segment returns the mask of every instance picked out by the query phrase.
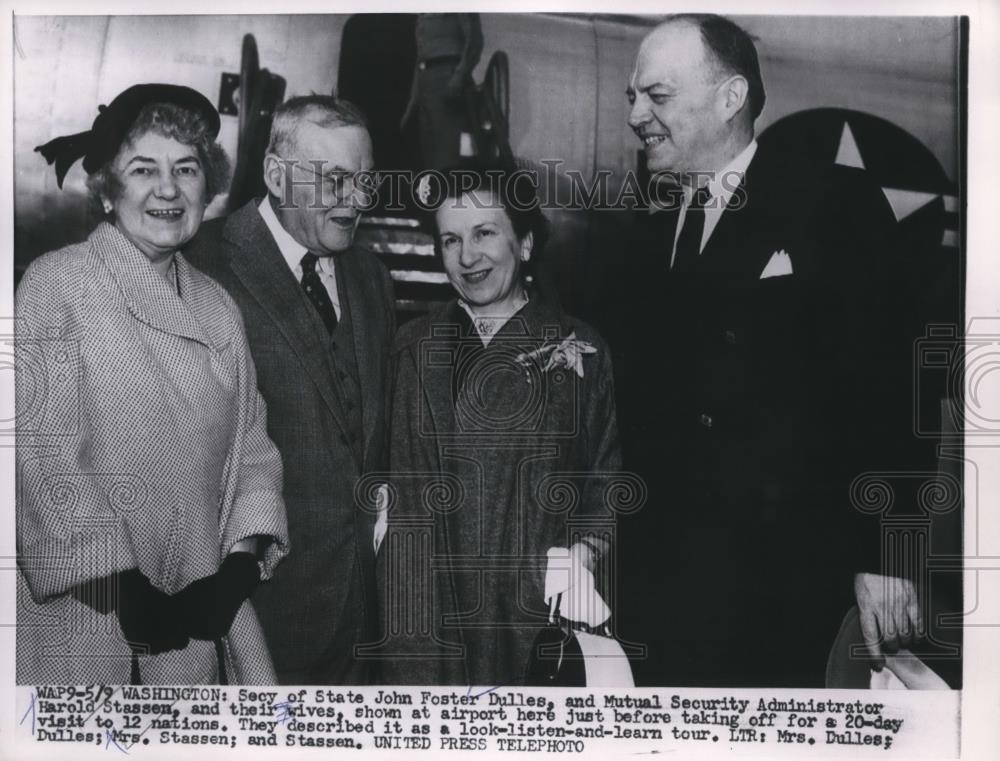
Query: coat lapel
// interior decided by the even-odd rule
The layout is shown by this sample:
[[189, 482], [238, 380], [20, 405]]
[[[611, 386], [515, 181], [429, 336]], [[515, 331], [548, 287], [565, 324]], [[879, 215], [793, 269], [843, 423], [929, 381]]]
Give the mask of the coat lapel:
[[[185, 301], [191, 302], [186, 292], [184, 301], [169, 283], [157, 273], [146, 256], [140, 251], [114, 226], [103, 222], [95, 229], [90, 238], [93, 250], [108, 265], [131, 313], [139, 320], [159, 330], [199, 342], [219, 350]], [[187, 264], [179, 255], [175, 258], [181, 288], [193, 289], [193, 304], [197, 306], [197, 298], [205, 296], [192, 282]]]
[[[430, 317], [429, 334], [414, 342], [414, 360], [419, 378], [425, 394], [430, 418], [430, 425], [421, 420], [421, 433], [437, 436], [445, 439], [461, 434], [466, 442], [472, 431], [457, 431], [453, 385], [460, 343], [464, 341], [479, 341], [468, 322], [459, 313], [461, 309], [455, 300], [438, 308]], [[529, 348], [538, 348], [544, 341], [569, 337], [570, 329], [556, 302], [543, 298], [538, 292], [531, 292], [529, 303], [500, 329], [494, 341], [519, 339]]]
[[650, 264], [654, 268], [654, 272], [669, 274], [671, 270], [671, 259], [679, 213], [677, 209], [668, 208], [650, 212], [642, 222], [647, 231], [644, 236], [649, 241], [648, 249], [651, 260]]
[[333, 380], [330, 359], [329, 338], [321, 321], [311, 308], [253, 202], [251, 202], [232, 215], [225, 225], [224, 239], [236, 249], [229, 254], [231, 270], [274, 323], [314, 383], [337, 423], [346, 434], [349, 430]]
[[[179, 252], [175, 257], [179, 290], [181, 299], [202, 326], [211, 341], [216, 342], [218, 337], [229, 335], [232, 331], [232, 320], [224, 302], [220, 297], [220, 286], [192, 266]], [[216, 345], [217, 349], [223, 348]]]
[[733, 208], [734, 198], [727, 209], [721, 215], [699, 258], [699, 270], [708, 273], [724, 272], [729, 276], [738, 273], [741, 278], [748, 277], [753, 269], [753, 257], [748, 256], [749, 250], [753, 245], [755, 236], [749, 222], [753, 214], [753, 210], [750, 205], [738, 209]]
[[375, 299], [366, 296], [366, 290], [362, 275], [359, 257], [372, 255], [356, 247], [335, 258], [337, 278], [343, 278], [343, 285], [351, 315], [351, 322], [362, 401], [362, 423], [364, 434], [364, 458], [367, 463], [369, 449], [376, 432], [376, 422], [379, 417], [383, 400], [379, 394], [382, 384], [375, 382], [383, 373], [386, 348], [378, 337], [383, 333], [386, 315], [380, 313]]
[[413, 344], [413, 355], [418, 381], [425, 394], [430, 421], [419, 421], [420, 433], [447, 438], [455, 433], [456, 425], [452, 394], [452, 380], [459, 344], [463, 340], [461, 324], [455, 315], [456, 303], [452, 301], [437, 308], [431, 315], [428, 324], [429, 335], [420, 336]]
[[[723, 273], [728, 277], [743, 281], [757, 281], [774, 250], [767, 247], [770, 240], [774, 241], [784, 227], [781, 220], [785, 215], [781, 205], [789, 196], [788, 183], [771, 177], [764, 157], [758, 153], [748, 167], [742, 186], [742, 191], [733, 195], [727, 209], [721, 216], [701, 255], [701, 260], [706, 272]], [[782, 212], [775, 215], [772, 210]]]

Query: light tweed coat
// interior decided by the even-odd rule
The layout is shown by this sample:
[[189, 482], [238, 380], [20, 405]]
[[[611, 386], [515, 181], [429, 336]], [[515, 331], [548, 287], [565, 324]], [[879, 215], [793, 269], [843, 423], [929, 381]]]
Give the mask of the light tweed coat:
[[[176, 255], [177, 291], [155, 272], [147, 258], [111, 225], [101, 224], [85, 242], [44, 255], [31, 265], [17, 291], [17, 532], [19, 553], [17, 672], [18, 683], [128, 683], [131, 658], [114, 614], [103, 615], [76, 601], [67, 591], [82, 581], [137, 566], [158, 588], [172, 594], [198, 578], [214, 573], [235, 542], [254, 535], [273, 537], [261, 565], [265, 580], [288, 550], [280, 456], [266, 434], [264, 401], [260, 397], [238, 310], [220, 286]], [[230, 682], [265, 683], [274, 681], [273, 666], [252, 604], [243, 604], [224, 643]], [[143, 683], [209, 683], [220, 678], [214, 644], [193, 639], [186, 649], [138, 659]]]

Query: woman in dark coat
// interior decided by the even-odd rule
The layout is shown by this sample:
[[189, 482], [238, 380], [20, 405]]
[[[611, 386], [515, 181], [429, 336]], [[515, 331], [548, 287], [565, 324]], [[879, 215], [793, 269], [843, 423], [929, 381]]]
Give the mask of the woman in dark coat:
[[393, 352], [391, 483], [387, 537], [379, 553], [386, 599], [383, 679], [389, 684], [523, 685], [536, 636], [558, 616], [602, 626], [611, 614], [593, 579], [608, 567], [614, 500], [611, 477], [620, 467], [610, 355], [601, 337], [586, 324], [563, 313], [556, 302], [531, 285], [525, 271], [541, 247], [545, 219], [525, 195], [527, 183], [503, 173], [483, 169], [451, 172], [435, 221], [437, 245], [457, 299], [404, 326], [397, 334]]

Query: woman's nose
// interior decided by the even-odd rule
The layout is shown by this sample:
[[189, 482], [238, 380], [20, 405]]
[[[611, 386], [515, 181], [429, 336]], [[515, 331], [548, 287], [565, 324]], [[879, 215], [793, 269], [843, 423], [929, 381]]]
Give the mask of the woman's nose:
[[464, 268], [469, 268], [475, 264], [480, 258], [480, 253], [475, 243], [469, 239], [462, 242], [459, 258], [460, 263]]
[[178, 187], [175, 179], [172, 173], [168, 172], [166, 173], [161, 173], [156, 191], [158, 196], [165, 199], [170, 199], [175, 198], [178, 194]]

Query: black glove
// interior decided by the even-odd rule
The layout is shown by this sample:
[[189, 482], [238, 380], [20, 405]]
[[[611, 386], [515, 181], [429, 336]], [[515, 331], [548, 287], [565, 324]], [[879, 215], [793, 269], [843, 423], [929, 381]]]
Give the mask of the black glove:
[[179, 628], [193, 639], [216, 640], [227, 634], [241, 605], [253, 592], [260, 580], [260, 573], [255, 554], [247, 552], [236, 552], [228, 555], [216, 573], [193, 582], [173, 596], [177, 611]]
[[72, 590], [73, 597], [102, 613], [116, 612], [121, 630], [133, 651], [140, 654], [158, 654], [171, 650], [186, 648], [189, 638], [177, 624], [176, 607], [172, 597], [158, 589], [139, 570], [135, 568], [85, 582]]

